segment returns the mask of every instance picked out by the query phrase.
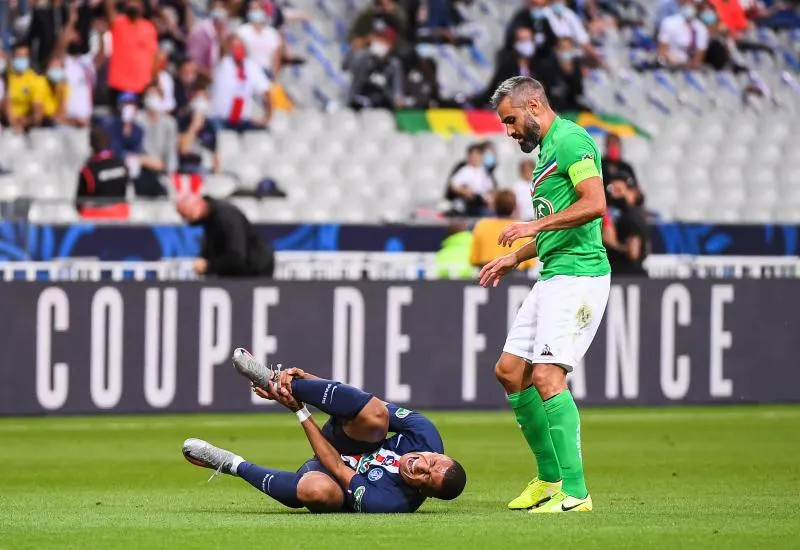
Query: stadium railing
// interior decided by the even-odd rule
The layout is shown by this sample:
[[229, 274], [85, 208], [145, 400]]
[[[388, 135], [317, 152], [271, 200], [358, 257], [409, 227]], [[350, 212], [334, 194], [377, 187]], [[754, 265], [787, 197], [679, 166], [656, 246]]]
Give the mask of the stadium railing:
[[[435, 264], [435, 253], [396, 252], [311, 252], [283, 251], [276, 253], [275, 278], [279, 280], [427, 280], [475, 277], [477, 270], [465, 270], [460, 266], [448, 267]], [[38, 281], [167, 280], [174, 281], [199, 279], [193, 270], [193, 258], [179, 258], [145, 262], [110, 262], [87, 258], [67, 258], [44, 262], [30, 262], [26, 261], [0, 262], [0, 281]], [[646, 267], [651, 278], [667, 279], [710, 278], [800, 278], [800, 259], [795, 256], [710, 256], [654, 255], [646, 259]], [[517, 276], [531, 281], [538, 277], [538, 269]]]

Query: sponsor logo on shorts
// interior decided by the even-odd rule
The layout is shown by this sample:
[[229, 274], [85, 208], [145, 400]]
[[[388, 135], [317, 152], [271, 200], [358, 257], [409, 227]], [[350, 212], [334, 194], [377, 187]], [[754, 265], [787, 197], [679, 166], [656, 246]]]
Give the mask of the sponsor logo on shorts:
[[401, 419], [407, 417], [412, 411], [409, 410], [404, 408], [398, 408], [395, 413], [396, 417]]
[[539, 354], [542, 356], [548, 356], [552, 358], [553, 354], [549, 346], [550, 345], [545, 345], [542, 350], [543, 351]]
[[362, 499], [364, 494], [366, 490], [365, 486], [360, 486], [355, 490], [353, 494], [354, 502], [354, 509], [358, 512], [362, 512]]
[[383, 474], [383, 470], [381, 468], [377, 468], [369, 471], [368, 475], [368, 479], [372, 481], [377, 481], [382, 478]]

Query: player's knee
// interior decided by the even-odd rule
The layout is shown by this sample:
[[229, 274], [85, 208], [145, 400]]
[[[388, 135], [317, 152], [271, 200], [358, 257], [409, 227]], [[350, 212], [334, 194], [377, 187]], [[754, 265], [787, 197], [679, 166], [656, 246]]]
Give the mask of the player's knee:
[[310, 510], [316, 512], [335, 511], [341, 508], [343, 501], [343, 496], [342, 491], [338, 484], [325, 474], [318, 472], [310, 472], [302, 477], [297, 487], [297, 495], [300, 502]]
[[498, 381], [505, 386], [512, 382], [515, 375], [516, 365], [511, 365], [509, 361], [503, 356], [497, 361], [494, 369], [495, 375]]
[[566, 375], [565, 371], [556, 365], [542, 364], [537, 364], [534, 368], [532, 374], [532, 382], [544, 400], [557, 394], [566, 389]]

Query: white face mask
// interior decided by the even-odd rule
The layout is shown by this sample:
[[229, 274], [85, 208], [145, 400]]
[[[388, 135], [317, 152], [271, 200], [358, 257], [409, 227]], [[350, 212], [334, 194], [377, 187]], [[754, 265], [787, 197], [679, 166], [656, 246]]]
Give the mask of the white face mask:
[[122, 107], [121, 112], [121, 116], [122, 120], [126, 123], [130, 123], [134, 121], [137, 113], [137, 109], [135, 105], [127, 104]]
[[156, 112], [161, 112], [161, 101], [159, 97], [154, 95], [149, 95], [145, 97], [144, 104], [145, 108], [149, 111]]
[[524, 57], [531, 57], [535, 52], [535, 43], [531, 40], [526, 40], [522, 41], [517, 41], [515, 44], [515, 49], [518, 54]]
[[385, 57], [389, 53], [390, 49], [389, 45], [384, 42], [380, 41], [372, 41], [370, 45], [370, 52], [374, 55], [381, 58]]

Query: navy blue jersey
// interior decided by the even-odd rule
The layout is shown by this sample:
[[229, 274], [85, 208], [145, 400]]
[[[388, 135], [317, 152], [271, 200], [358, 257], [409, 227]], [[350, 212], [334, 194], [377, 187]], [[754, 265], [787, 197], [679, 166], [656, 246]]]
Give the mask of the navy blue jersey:
[[413, 452], [427, 452], [444, 453], [443, 443], [440, 435], [433, 423], [421, 414], [391, 404], [387, 404], [390, 415], [389, 431], [396, 433], [392, 437], [385, 439], [379, 448], [372, 453], [361, 455], [341, 455], [346, 463], [357, 472], [347, 488], [346, 505], [351, 511], [369, 513], [395, 513], [412, 512], [418, 509], [426, 498], [420, 491], [406, 484], [399, 473], [399, 458], [405, 454]]

